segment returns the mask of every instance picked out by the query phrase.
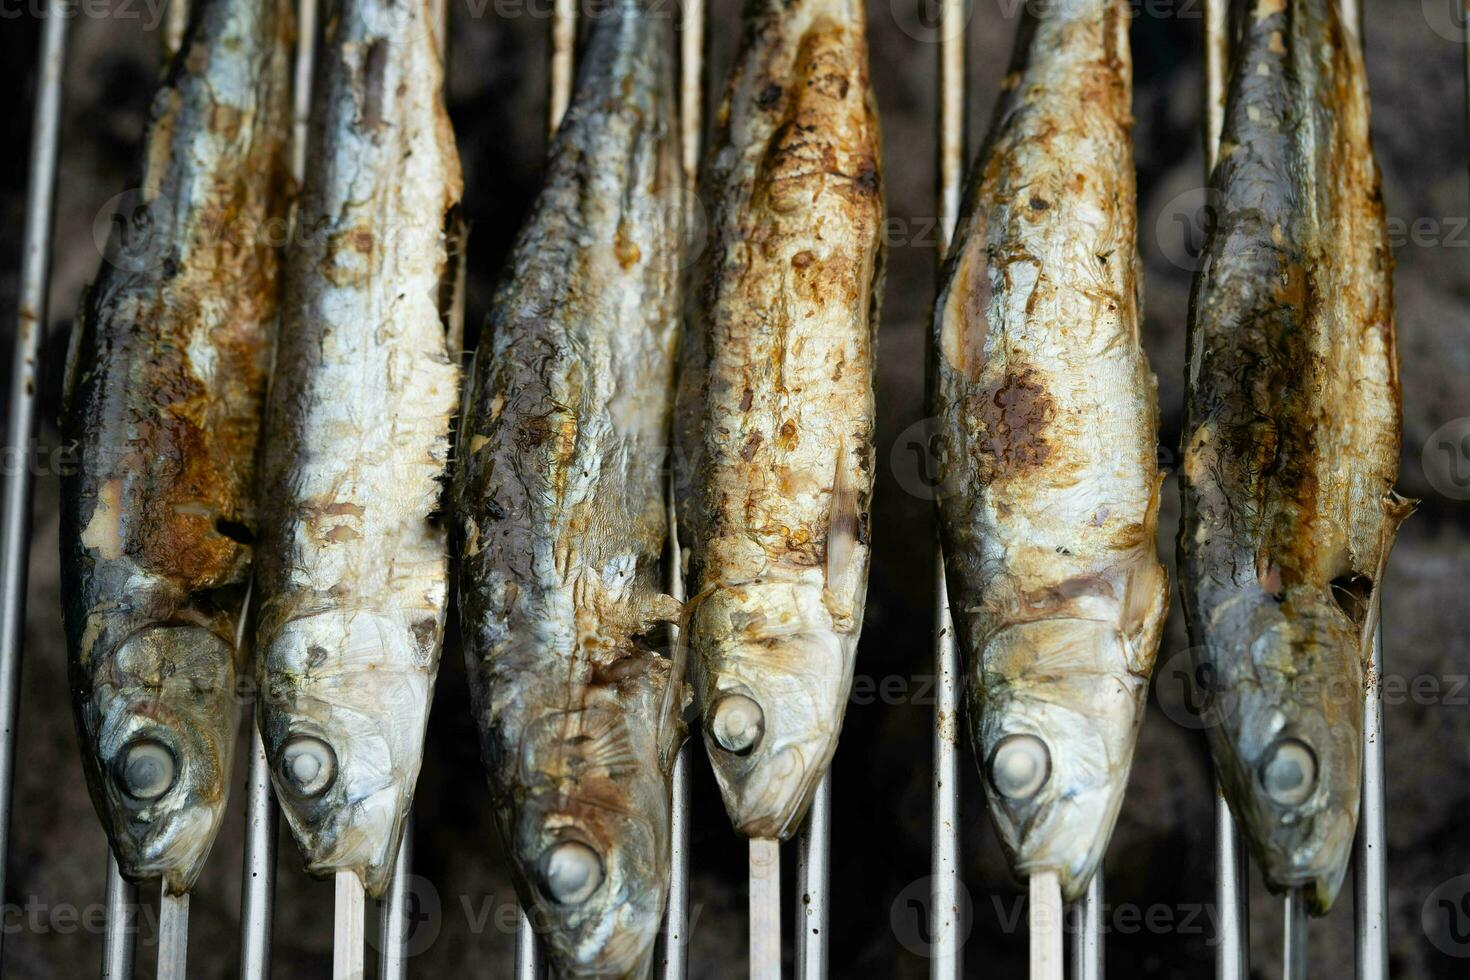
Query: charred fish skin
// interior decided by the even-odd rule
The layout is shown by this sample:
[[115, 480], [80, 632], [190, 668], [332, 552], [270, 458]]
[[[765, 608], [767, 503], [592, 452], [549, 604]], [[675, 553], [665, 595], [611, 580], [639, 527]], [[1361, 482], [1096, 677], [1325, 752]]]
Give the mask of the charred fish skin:
[[966, 655], [971, 733], [994, 824], [1015, 875], [1055, 871], [1069, 900], [1080, 896], [1101, 860], [1121, 805], [1167, 605], [1167, 579], [1155, 548], [1159, 493], [1156, 385], [1140, 341], [1140, 278], [1132, 139], [1129, 5], [1121, 0], [1062, 0], [1029, 13], [1018, 35], [1016, 61], [989, 140], [970, 177], [967, 198], [936, 301], [930, 383], [941, 483], [938, 511], [953, 620]]
[[472, 699], [501, 837], [513, 859], [520, 898], [544, 935], [556, 975], [575, 978], [647, 976], [667, 894], [671, 765], [682, 731], [683, 682], [674, 665], [651, 646], [680, 605], [661, 591], [660, 563], [667, 531], [664, 486], [678, 336], [683, 201], [670, 18], [657, 2], [618, 0], [594, 16], [574, 96], [551, 149], [546, 176], [494, 298], [475, 359], [459, 443], [457, 502], [460, 605]]
[[876, 107], [868, 77], [865, 12], [859, 0], [755, 0], [747, 5], [743, 43], [717, 117], [700, 196], [709, 205], [711, 241], [694, 273], [686, 310], [687, 328], [676, 411], [680, 539], [687, 542], [692, 666], [708, 752], [730, 819], [748, 837], [786, 839], [798, 828], [835, 751], [850, 687], [864, 604], [869, 557], [869, 508], [874, 478], [874, 355], [882, 272], [884, 216]]
[[280, 806], [312, 873], [356, 872], [370, 895], [381, 894], [390, 876], [421, 763], [423, 740], [443, 635], [448, 589], [447, 530], [439, 521], [452, 415], [457, 411], [459, 371], [441, 311], [441, 288], [452, 278], [447, 240], [462, 189], [451, 126], [440, 100], [442, 69], [425, 1], [345, 0], [327, 23], [313, 110], [311, 148], [297, 231], [288, 254], [282, 323], [268, 408], [261, 477], [262, 538], [257, 566], [259, 695], [257, 713]]
[[1364, 670], [1377, 614], [1377, 589], [1392, 540], [1411, 505], [1394, 494], [1401, 430], [1391, 285], [1392, 260], [1369, 134], [1368, 97], [1360, 47], [1328, 0], [1257, 0], [1245, 20], [1231, 80], [1220, 160], [1212, 179], [1221, 211], [1194, 285], [1189, 334], [1182, 520], [1178, 542], [1187, 617], [1199, 667], [1212, 675], [1209, 735], [1217, 772], [1271, 888], [1303, 888], [1314, 912], [1326, 912], [1339, 889], [1352, 846], [1360, 795]]
[[171, 894], [187, 893], [200, 871], [223, 820], [234, 741], [237, 638], [250, 567], [256, 444], [277, 306], [275, 229], [282, 227], [290, 196], [284, 149], [289, 129], [291, 3], [204, 0], [152, 106], [135, 213], [119, 214], [107, 258], [81, 305], [71, 342], [61, 422], [64, 441], [76, 447], [79, 466], [62, 478], [61, 561], [70, 683], [89, 790], [123, 874], [135, 882], [160, 876]]

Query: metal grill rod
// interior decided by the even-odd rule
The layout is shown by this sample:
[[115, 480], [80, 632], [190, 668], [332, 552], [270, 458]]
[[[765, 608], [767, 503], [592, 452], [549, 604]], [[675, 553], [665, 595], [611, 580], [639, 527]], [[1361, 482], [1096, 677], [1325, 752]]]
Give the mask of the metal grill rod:
[[132, 980], [138, 906], [138, 888], [124, 879], [109, 845], [107, 863], [105, 904], [108, 922], [105, 938], [101, 975], [104, 980]]
[[32, 127], [19, 299], [6, 442], [12, 464], [3, 476], [3, 502], [0, 506], [0, 901], [8, 859], [21, 655], [24, 631], [31, 516], [32, 477], [28, 450], [36, 429], [36, 395], [39, 385], [41, 346], [48, 318], [47, 305], [67, 18], [62, 0], [49, 0], [43, 20], [34, 114]]
[[[1216, 813], [1215, 892], [1219, 921], [1215, 959], [1217, 980], [1247, 980], [1249, 973], [1249, 918], [1248, 865], [1243, 840], [1225, 799], [1216, 785]], [[1229, 74], [1229, 0], [1204, 0], [1204, 146], [1206, 183], [1210, 182], [1217, 159], [1223, 126]]]
[[1388, 980], [1387, 890], [1384, 755], [1382, 723], [1382, 625], [1380, 604], [1380, 617], [1376, 625], [1370, 654], [1368, 696], [1365, 704], [1362, 797], [1354, 860], [1354, 894], [1356, 945], [1356, 975], [1359, 980]]
[[[694, 746], [692, 739], [681, 746], [672, 772], [670, 855], [670, 880], [659, 972], [660, 980], [684, 980], [688, 973], [690, 838], [690, 796]], [[681, 154], [685, 179], [687, 214], [696, 202], [698, 165], [701, 146], [703, 99], [703, 67], [705, 16], [704, 0], [684, 0], [680, 28], [680, 102]], [[674, 479], [671, 471], [667, 496], [669, 561], [666, 585], [669, 594], [680, 602], [686, 598], [676, 512]], [[677, 644], [677, 629], [673, 629], [670, 638]]]
[[1307, 959], [1306, 950], [1308, 929], [1307, 922], [1306, 898], [1303, 889], [1288, 890], [1283, 903], [1283, 980], [1307, 980]]
[[803, 832], [798, 840], [797, 867], [798, 896], [796, 901], [795, 936], [796, 980], [825, 980], [828, 970], [828, 941], [831, 810], [831, 774], [830, 769], [818, 785]]
[[[931, 871], [928, 922], [931, 943], [930, 980], [961, 980], [963, 954], [960, 868], [959, 781], [959, 662], [949, 606], [942, 552], [936, 538], [935, 579], [935, 655], [936, 696], [933, 744], [933, 793], [931, 839]], [[939, 87], [939, 162], [940, 260], [945, 256], [958, 219], [964, 150], [966, 3], [962, 0], [944, 0], [940, 12]]]
[[242, 980], [266, 980], [270, 973], [271, 928], [273, 913], [275, 856], [279, 817], [273, 801], [267, 759], [261, 737], [252, 717], [249, 724], [252, 745], [247, 786], [247, 804], [242, 881], [239, 973]]
[[[279, 823], [269, 772], [269, 763], [252, 707], [247, 710], [251, 747], [247, 777], [246, 828], [242, 869], [239, 972], [242, 980], [267, 980], [271, 971], [271, 938], [275, 884], [275, 862]], [[298, 187], [304, 178], [317, 30], [317, 0], [296, 0], [297, 33], [293, 72], [292, 133], [290, 147], [290, 169]]]
[[403, 980], [407, 974], [407, 945], [409, 929], [409, 878], [411, 874], [413, 819], [411, 814], [405, 825], [389, 889], [381, 905], [378, 980]]
[[1103, 980], [1105, 972], [1103, 929], [1103, 874], [1100, 866], [1090, 882], [1086, 892], [1076, 905], [1077, 915], [1076, 928], [1072, 935], [1069, 975], [1076, 980]]

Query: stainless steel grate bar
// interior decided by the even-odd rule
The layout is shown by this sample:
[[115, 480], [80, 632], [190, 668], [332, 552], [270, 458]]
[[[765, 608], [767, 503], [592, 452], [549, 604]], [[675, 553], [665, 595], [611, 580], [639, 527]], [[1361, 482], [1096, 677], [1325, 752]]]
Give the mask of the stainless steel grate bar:
[[114, 856], [109, 845], [107, 857], [105, 904], [108, 922], [105, 938], [101, 975], [104, 980], [128, 980], [132, 979], [138, 916], [138, 888], [122, 877]]
[[242, 881], [239, 972], [242, 980], [266, 980], [270, 974], [271, 931], [273, 914], [275, 858], [279, 816], [273, 801], [267, 760], [261, 737], [252, 719], [249, 725], [252, 744], [247, 786], [247, 805]]
[[[63, 0], [49, 0], [44, 11], [30, 151], [28, 188], [6, 442], [8, 459], [25, 461], [36, 429], [36, 400], [40, 370], [40, 355], [48, 318], [48, 293], [67, 18]], [[21, 462], [6, 469], [0, 507], [0, 901], [8, 859], [21, 660], [24, 631], [31, 519], [32, 467]]]
[[1354, 897], [1356, 938], [1356, 975], [1359, 980], [1388, 980], [1387, 886], [1384, 754], [1382, 723], [1382, 621], [1380, 617], [1375, 630], [1370, 657], [1368, 698], [1365, 706], [1362, 799], [1354, 856]]
[[[1249, 921], [1248, 866], [1242, 837], [1222, 793], [1216, 786], [1216, 832], [1215, 891], [1219, 920], [1215, 959], [1217, 980], [1246, 980], [1249, 976]], [[1205, 82], [1203, 106], [1205, 171], [1206, 184], [1210, 180], [1217, 160], [1223, 125], [1229, 73], [1229, 32], [1230, 0], [1205, 0], [1203, 49]]]
[[413, 847], [412, 839], [414, 823], [411, 815], [404, 829], [392, 880], [381, 907], [378, 980], [403, 980], [407, 976], [410, 899], [409, 886]]
[[[960, 932], [963, 915], [960, 874], [959, 766], [959, 664], [948, 600], [943, 558], [936, 541], [935, 580], [935, 661], [936, 695], [933, 746], [933, 792], [931, 838], [931, 871], [928, 924], [932, 943], [930, 980], [961, 980], [964, 944]], [[963, 0], [945, 0], [940, 8], [939, 89], [939, 164], [940, 258], [942, 262], [957, 223], [965, 146], [964, 141], [966, 5]]]
[[1300, 889], [1292, 889], [1287, 893], [1283, 902], [1283, 980], [1307, 980], [1307, 952], [1308, 922], [1305, 893]]
[[803, 832], [798, 840], [796, 883], [798, 889], [795, 922], [796, 979], [801, 980], [824, 980], [828, 971], [828, 913], [830, 888], [831, 778], [830, 770], [818, 785]]
[[1219, 921], [1215, 959], [1217, 980], [1249, 980], [1249, 917], [1247, 857], [1243, 841], [1227, 803], [1217, 787], [1216, 806], [1215, 898]]
[[524, 910], [518, 909], [518, 925], [516, 937], [515, 972], [516, 980], [541, 980], [543, 973], [539, 941]]
[[1103, 922], [1104, 885], [1102, 872], [1100, 867], [1092, 879], [1084, 896], [1076, 904], [1076, 920], [1072, 937], [1069, 973], [1075, 980], [1104, 980], [1105, 968]]

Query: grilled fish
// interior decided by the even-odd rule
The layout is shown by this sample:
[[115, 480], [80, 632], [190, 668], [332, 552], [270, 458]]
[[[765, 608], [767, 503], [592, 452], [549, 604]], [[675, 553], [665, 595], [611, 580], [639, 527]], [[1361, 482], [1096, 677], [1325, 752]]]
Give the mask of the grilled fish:
[[619, 0], [594, 17], [573, 99], [553, 142], [545, 179], [497, 290], [474, 362], [460, 438], [456, 490], [462, 628], [473, 702], [500, 835], [511, 856], [522, 903], [543, 933], [557, 975], [569, 977], [647, 976], [667, 891], [672, 762], [682, 731], [683, 681], [655, 644], [681, 606], [660, 590], [660, 562], [667, 532], [664, 465], [673, 400], [683, 208], [669, 18], [650, 0]]
[[242, 654], [238, 638], [249, 573], [255, 451], [277, 305], [277, 250], [269, 242], [283, 227], [290, 194], [284, 153], [289, 124], [292, 5], [287, 1], [201, 0], [185, 45], [154, 101], [137, 197], [124, 196], [101, 272], [83, 299], [71, 341], [62, 424], [64, 439], [77, 447], [79, 467], [63, 477], [61, 523], [63, 592], [71, 684], [88, 785], [123, 875], [134, 881], [161, 876], [169, 893], [182, 894], [192, 887], [218, 831], [225, 806], [236, 724], [235, 685]]
[[1211, 748], [1226, 795], [1271, 888], [1304, 888], [1310, 909], [1325, 913], [1338, 891], [1352, 845], [1360, 795], [1364, 674], [1377, 615], [1377, 589], [1397, 527], [1412, 507], [1393, 492], [1402, 433], [1391, 290], [1391, 255], [1369, 134], [1369, 107], [1361, 51], [1332, 0], [1258, 0], [1245, 20], [1232, 71], [1221, 152], [1212, 180], [1220, 212], [1194, 285], [1189, 334], [1182, 519], [1178, 543], [1186, 612], [1198, 667], [1211, 677], [1208, 717]]
[[1018, 37], [1016, 60], [986, 148], [974, 169], [935, 308], [931, 384], [941, 487], [938, 507], [950, 602], [958, 638], [966, 654], [971, 735], [995, 827], [1017, 877], [1053, 871], [1069, 900], [1083, 893], [1107, 846], [1123, 797], [1167, 604], [1167, 580], [1155, 548], [1159, 495], [1156, 386], [1142, 348], [1136, 202], [1131, 139], [1131, 61], [1126, 0], [1065, 0], [1027, 15]]
[[881, 281], [883, 207], [876, 108], [869, 83], [863, 4], [857, 0], [756, 0], [748, 5], [745, 38], [718, 114], [701, 193], [711, 210], [710, 239], [689, 294], [677, 408], [680, 534], [687, 543], [691, 649], [710, 758], [732, 823], [747, 837], [786, 839], [796, 830], [834, 753], [850, 688], [863, 611], [869, 556], [869, 505], [874, 479], [874, 353]]
[[313, 873], [356, 871], [370, 895], [380, 894], [389, 879], [421, 762], [422, 745], [443, 636], [448, 586], [447, 530], [438, 518], [460, 376], [446, 317], [454, 274], [450, 248], [462, 183], [452, 132], [440, 98], [442, 71], [427, 0], [348, 0], [328, 24], [313, 109], [310, 159], [295, 239], [288, 253], [281, 331], [268, 407], [261, 479], [262, 537], [257, 569], [259, 722], [281, 807]]

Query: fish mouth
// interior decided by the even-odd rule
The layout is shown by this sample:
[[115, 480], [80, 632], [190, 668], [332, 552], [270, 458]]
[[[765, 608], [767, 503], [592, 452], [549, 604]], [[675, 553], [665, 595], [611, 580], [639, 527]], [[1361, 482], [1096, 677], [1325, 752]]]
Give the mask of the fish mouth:
[[970, 693], [972, 736], [994, 825], [1015, 876], [1023, 879], [1041, 870], [1057, 873], [1066, 900], [1079, 898], [1101, 862], [1120, 811], [1143, 712], [1147, 681], [1131, 671], [1126, 639], [1110, 619], [1059, 618], [1009, 624], [988, 637]]
[[[164, 722], [171, 715], [166, 706], [157, 703], [139, 702], [115, 714], [115, 720], [101, 740], [94, 780], [105, 803], [105, 820], [121, 875], [133, 882], [162, 878], [172, 894], [187, 893], [199, 875], [221, 825], [225, 803], [223, 779], [209, 775], [221, 773], [221, 760], [202, 762], [200, 750], [189, 747], [200, 739], [185, 737], [188, 730], [182, 721]], [[200, 785], [216, 787], [212, 793], [201, 793]]]
[[302, 852], [307, 873], [323, 877], [342, 871], [355, 871], [370, 896], [377, 897], [386, 891], [408, 807], [409, 792], [386, 773], [370, 774], [366, 780], [357, 771], [361, 764], [351, 747], [315, 727], [290, 730], [272, 749], [271, 773], [278, 800]]
[[1289, 592], [1283, 601], [1249, 594], [1219, 607], [1205, 648], [1197, 654], [1197, 667], [1219, 677], [1208, 692], [1207, 732], [1222, 786], [1269, 889], [1277, 893], [1300, 888], [1314, 916], [1327, 912], [1343, 883], [1355, 833], [1360, 799], [1363, 701], [1361, 646], [1353, 625], [1331, 598], [1302, 589]]
[[530, 805], [521, 812], [514, 850], [517, 884], [533, 926], [545, 937], [555, 976], [574, 978], [645, 977], [650, 971], [655, 940], [661, 926], [667, 887], [667, 832], [660, 834], [652, 823], [630, 811], [599, 803], [561, 799], [546, 807]]

